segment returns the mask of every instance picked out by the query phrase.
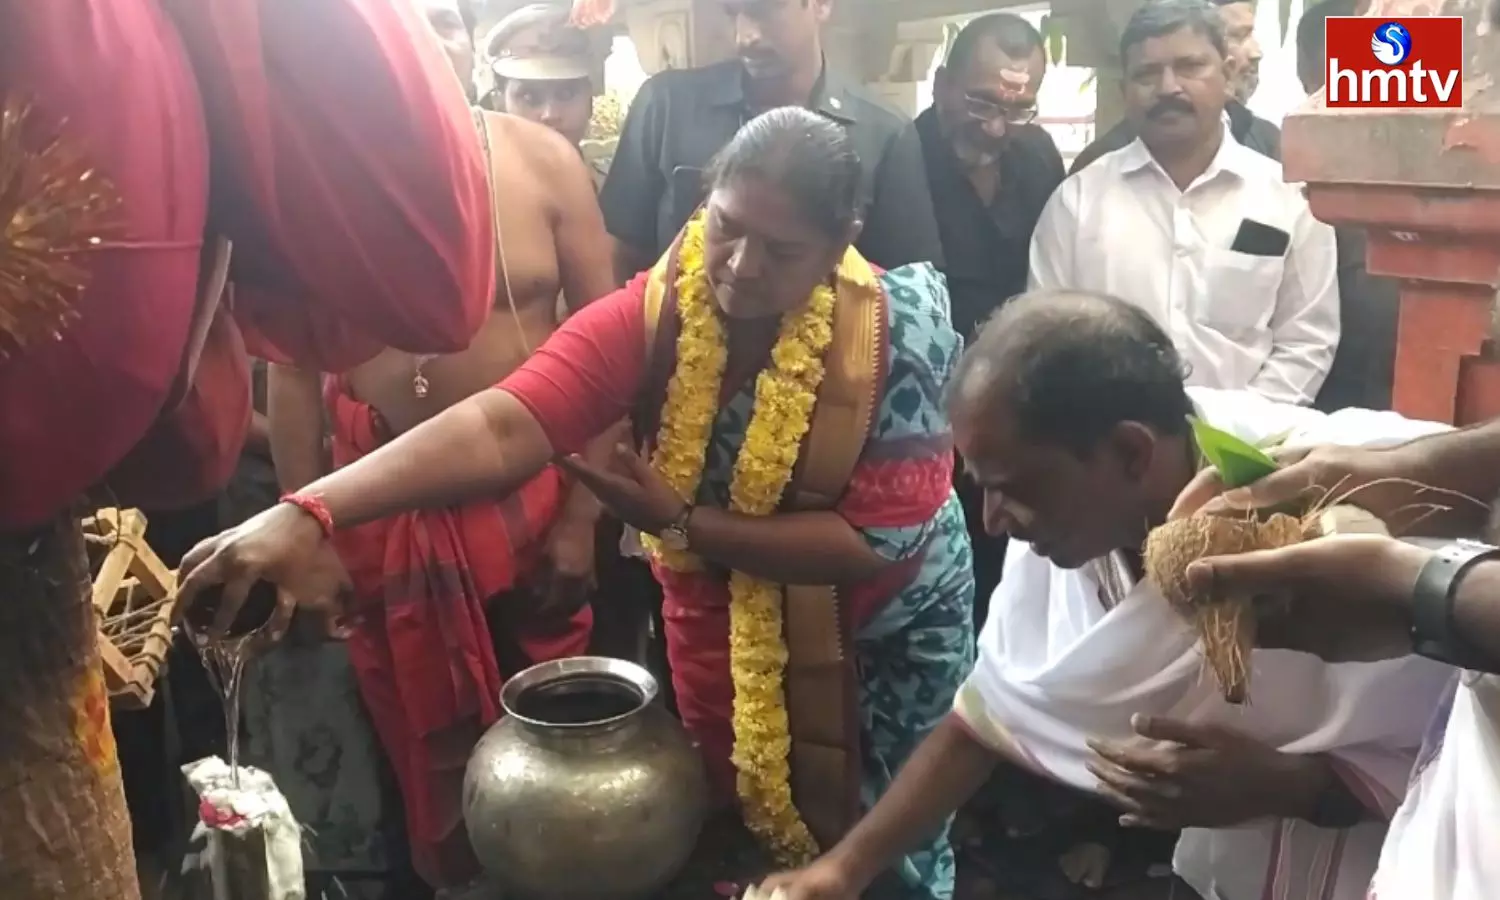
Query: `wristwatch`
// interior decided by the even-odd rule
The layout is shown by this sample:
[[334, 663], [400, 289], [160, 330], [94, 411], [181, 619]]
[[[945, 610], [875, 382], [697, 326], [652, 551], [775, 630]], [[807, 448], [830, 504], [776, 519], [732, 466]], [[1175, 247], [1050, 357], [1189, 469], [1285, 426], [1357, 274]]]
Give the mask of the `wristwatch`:
[[1411, 636], [1414, 653], [1462, 668], [1476, 656], [1458, 632], [1454, 612], [1457, 591], [1464, 577], [1479, 562], [1500, 557], [1500, 547], [1469, 540], [1457, 540], [1440, 548], [1420, 571], [1412, 594], [1412, 621]]
[[688, 528], [691, 517], [695, 507], [691, 505], [687, 505], [674, 521], [665, 527], [658, 536], [665, 548], [675, 552], [687, 552], [690, 547]]

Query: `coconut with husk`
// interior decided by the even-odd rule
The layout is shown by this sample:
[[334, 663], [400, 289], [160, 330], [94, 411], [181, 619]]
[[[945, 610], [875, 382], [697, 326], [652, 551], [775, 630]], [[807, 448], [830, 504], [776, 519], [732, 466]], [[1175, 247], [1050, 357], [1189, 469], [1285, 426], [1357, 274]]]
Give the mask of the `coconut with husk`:
[[[1304, 508], [1282, 508], [1272, 511], [1249, 511], [1237, 516], [1197, 515], [1168, 522], [1154, 529], [1147, 538], [1143, 561], [1146, 576], [1172, 606], [1192, 623], [1200, 636], [1205, 664], [1213, 673], [1227, 702], [1238, 704], [1248, 701], [1250, 682], [1249, 657], [1257, 636], [1254, 596], [1195, 589], [1187, 577], [1188, 566], [1201, 559], [1284, 547], [1335, 534], [1388, 534], [1385, 524], [1370, 512], [1346, 502], [1330, 502], [1330, 497], [1312, 497]], [[1226, 488], [1243, 487], [1275, 471], [1276, 463], [1264, 450], [1192, 418], [1193, 435], [1204, 458], [1217, 468]]]

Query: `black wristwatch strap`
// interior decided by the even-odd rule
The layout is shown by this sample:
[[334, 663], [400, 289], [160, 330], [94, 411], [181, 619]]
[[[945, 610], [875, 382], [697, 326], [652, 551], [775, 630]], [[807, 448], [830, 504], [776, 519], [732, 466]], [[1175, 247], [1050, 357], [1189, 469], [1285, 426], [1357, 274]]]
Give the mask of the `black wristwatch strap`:
[[1461, 667], [1470, 655], [1466, 643], [1458, 633], [1454, 618], [1454, 607], [1458, 588], [1467, 572], [1479, 561], [1500, 557], [1500, 547], [1467, 540], [1459, 540], [1442, 547], [1423, 567], [1419, 574], [1412, 597], [1412, 641], [1414, 653]]

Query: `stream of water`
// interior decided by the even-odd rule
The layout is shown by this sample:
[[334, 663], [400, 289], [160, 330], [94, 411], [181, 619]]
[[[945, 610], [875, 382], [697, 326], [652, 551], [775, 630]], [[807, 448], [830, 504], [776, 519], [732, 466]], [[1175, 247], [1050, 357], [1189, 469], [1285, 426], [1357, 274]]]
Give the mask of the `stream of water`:
[[242, 678], [248, 655], [248, 648], [251, 636], [231, 637], [198, 646], [199, 655], [211, 683], [218, 694], [223, 708], [229, 768], [235, 789], [240, 788], [239, 747], [240, 703]]

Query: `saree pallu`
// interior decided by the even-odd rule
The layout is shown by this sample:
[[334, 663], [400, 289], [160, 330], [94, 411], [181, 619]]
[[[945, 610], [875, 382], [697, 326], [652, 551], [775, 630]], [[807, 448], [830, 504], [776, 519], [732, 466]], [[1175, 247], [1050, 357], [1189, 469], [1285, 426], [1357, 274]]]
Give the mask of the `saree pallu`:
[[254, 354], [329, 373], [344, 371], [388, 346], [418, 354], [462, 351], [489, 313], [493, 295], [495, 242], [484, 158], [461, 85], [415, 4], [385, 0], [160, 0], [184, 39], [204, 101], [213, 153], [213, 221], [236, 244], [232, 275], [239, 288], [236, 312]]
[[[486, 602], [524, 581], [540, 559], [544, 537], [561, 506], [565, 486], [560, 472], [551, 467], [510, 495], [447, 509], [410, 512], [339, 532], [334, 541], [352, 580], [357, 606], [349, 650], [362, 695], [403, 794], [414, 866], [425, 879], [438, 886], [462, 885], [479, 873], [462, 821], [461, 790], [467, 757], [483, 731], [499, 718], [502, 679], [485, 614]], [[328, 378], [324, 396], [332, 418], [334, 466], [342, 466], [378, 448], [392, 437], [374, 408], [350, 396], [341, 378]], [[511, 637], [533, 662], [585, 653], [592, 624], [592, 612], [587, 606], [565, 622], [519, 624]]]
[[[0, 94], [31, 107], [16, 186], [31, 184], [43, 173], [29, 169], [43, 146], [57, 139], [106, 179], [119, 201], [98, 230], [103, 242], [76, 256], [89, 280], [73, 304], [74, 319], [60, 327], [58, 340], [35, 339], [23, 348], [0, 347], [0, 408], [5, 411], [0, 433], [0, 530], [30, 528], [48, 521], [99, 480], [141, 440], [161, 412], [180, 373], [195, 309], [208, 194], [208, 152], [200, 98], [180, 39], [153, 0], [77, 0], [73, 2], [0, 3]], [[177, 477], [193, 480], [197, 461], [189, 455]]]

